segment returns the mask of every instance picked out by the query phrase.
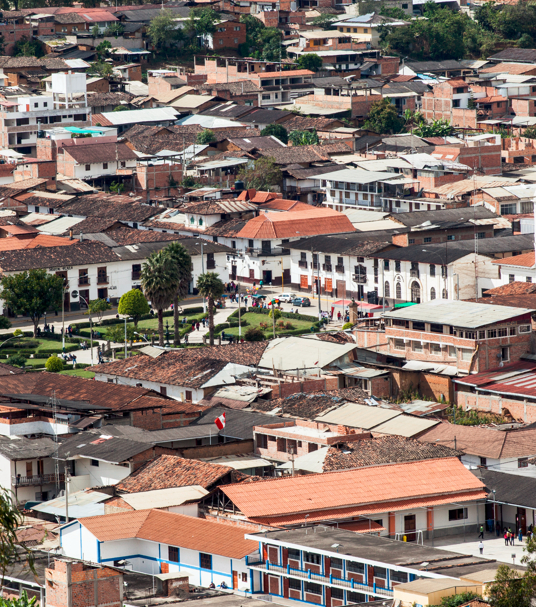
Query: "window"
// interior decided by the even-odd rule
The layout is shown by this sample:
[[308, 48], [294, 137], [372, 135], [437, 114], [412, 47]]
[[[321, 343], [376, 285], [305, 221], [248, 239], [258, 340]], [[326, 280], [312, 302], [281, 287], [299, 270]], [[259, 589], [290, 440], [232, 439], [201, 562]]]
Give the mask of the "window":
[[254, 240], [250, 239], [248, 241], [248, 246], [249, 248], [253, 248], [254, 246]]
[[240, 31], [240, 26], [235, 26], [234, 29], [234, 31]]
[[415, 352], [422, 352], [423, 350], [422, 342], [416, 341], [412, 341], [412, 350]]
[[528, 467], [529, 462], [527, 457], [523, 457], [525, 458], [519, 458], [518, 461], [518, 468], [524, 468]]
[[461, 353], [461, 360], [464, 361], [470, 361], [472, 357], [473, 351], [469, 349], [465, 348], [462, 348], [460, 349]]
[[241, 575], [241, 581], [243, 582], [247, 582], [248, 578], [248, 574], [245, 572], [244, 571]]
[[501, 355], [502, 361], [508, 361], [509, 359], [509, 348], [507, 347], [502, 347], [501, 350]]
[[389, 264], [389, 260], [384, 260], [384, 270], [389, 271], [390, 266]]
[[463, 87], [457, 87], [456, 90], [456, 94], [463, 94], [465, 90], [465, 88]]
[[467, 519], [468, 517], [468, 509], [464, 507], [460, 508], [449, 510], [449, 521], [453, 521]]
[[409, 242], [410, 246], [411, 244], [415, 244], [415, 239], [411, 239], [410, 237]]
[[532, 277], [527, 276], [526, 278], [526, 282], [528, 283], [532, 283]]
[[126, 163], [125, 161], [121, 161], [120, 164], [121, 168], [125, 168], [126, 167]]
[[388, 281], [385, 281], [384, 290], [384, 297], [389, 298], [390, 296], [390, 285]]
[[100, 466], [100, 462], [98, 460], [92, 459], [91, 458], [90, 464], [91, 466], [98, 467]]
[[103, 164], [103, 169], [108, 169], [108, 164], [109, 163], [105, 162]]
[[509, 277], [509, 283], [513, 283], [515, 280], [515, 275], [510, 274]]
[[179, 562], [179, 551], [178, 547], [168, 546], [168, 560], [172, 562]]
[[516, 327], [510, 327], [509, 330], [509, 335], [512, 336], [516, 335]]
[[424, 239], [424, 243], [430, 243], [432, 242], [432, 238], [430, 237], [425, 237]]
[[[529, 333], [531, 332], [531, 328], [530, 325], [520, 325], [518, 330], [520, 334], [525, 333]], [[513, 328], [515, 332], [515, 328], [513, 326]]]
[[436, 298], [436, 291], [434, 287], [432, 287], [430, 291], [430, 298], [431, 300], [435, 300]]
[[165, 396], [167, 396], [167, 387], [163, 386], [160, 386], [160, 393]]
[[321, 564], [321, 558], [322, 558], [320, 554], [305, 552], [304, 555], [304, 561], [308, 563], [319, 565]]
[[344, 600], [344, 590], [340, 588], [333, 587], [332, 589], [331, 587], [331, 595], [332, 599]]
[[380, 578], [383, 579], [387, 579], [387, 572], [386, 568], [378, 567], [374, 567], [374, 577]]
[[322, 586], [318, 584], [310, 582], [305, 582], [305, 592], [320, 595], [322, 595]]
[[405, 350], [405, 344], [403, 339], [394, 339], [393, 345], [394, 349], [399, 350]]
[[448, 276], [448, 270], [447, 266], [443, 265], [442, 267], [441, 265], [441, 274], [442, 278], [447, 278]]
[[402, 298], [402, 292], [401, 283], [397, 281], [395, 289], [396, 291], [396, 299], [400, 299], [399, 300]]
[[477, 234], [477, 238], [480, 239], [484, 239], [486, 237], [486, 233], [484, 232], [478, 232]]
[[447, 235], [447, 240], [450, 241], [454, 241], [455, 239], [455, 235]]
[[360, 563], [351, 561], [347, 561], [347, 568], [346, 566], [347, 571], [351, 572], [364, 574], [365, 570], [365, 567], [363, 563]]
[[391, 582], [406, 583], [408, 580], [408, 573], [391, 570], [390, 573], [390, 578]]
[[435, 265], [430, 265], [430, 277], [435, 277], [436, 275], [436, 270]]
[[310, 453], [314, 451], [318, 450], [318, 445], [315, 443], [308, 443], [308, 452]]
[[85, 170], [88, 171], [90, 171], [90, 164], [86, 164], [85, 166]]
[[200, 553], [200, 565], [201, 569], [206, 569], [211, 570], [212, 568], [212, 555], [204, 553]]
[[489, 330], [488, 329], [487, 334], [488, 339], [492, 338], [496, 338], [497, 336], [497, 330]]
[[298, 549], [290, 548], [288, 550], [288, 558], [294, 560], [300, 560], [300, 552]]
[[487, 458], [485, 457], [480, 457], [480, 466], [485, 467], [487, 467]]
[[267, 436], [263, 434], [257, 434], [256, 436], [257, 444], [257, 448], [263, 449], [267, 449], [267, 442], [268, 444]]
[[431, 342], [430, 347], [431, 354], [436, 355], [436, 356], [441, 355], [441, 346], [440, 344], [432, 343]]
[[399, 261], [395, 261], [395, 272], [401, 272], [401, 262]]
[[448, 350], [448, 354], [450, 358], [455, 358], [457, 357], [456, 352], [456, 348], [453, 346], [449, 346]]
[[301, 591], [301, 581], [296, 579], [291, 578], [290, 577], [288, 581], [289, 583], [289, 589]]
[[508, 335], [508, 328], [503, 327], [498, 329], [498, 337], [504, 337]]
[[500, 205], [501, 215], [511, 215], [516, 214], [517, 210], [517, 208], [516, 210], [517, 204], [515, 203], [511, 203], [509, 204], [502, 204]]
[[332, 558], [331, 561], [331, 568], [333, 569], [342, 570], [343, 568], [343, 563], [342, 559], [336, 558]]
[[447, 289], [443, 289], [442, 292], [442, 299], [448, 299], [448, 293]]

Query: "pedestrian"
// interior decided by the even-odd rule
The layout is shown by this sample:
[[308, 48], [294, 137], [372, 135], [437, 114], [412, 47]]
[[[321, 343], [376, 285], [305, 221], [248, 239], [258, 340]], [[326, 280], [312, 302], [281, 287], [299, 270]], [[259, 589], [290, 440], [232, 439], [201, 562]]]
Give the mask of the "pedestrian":
[[478, 547], [479, 547], [480, 554], [483, 554], [484, 545], [482, 541], [482, 539], [479, 543]]
[[504, 533], [504, 537], [506, 547], [509, 543], [509, 537], [508, 532], [505, 528]]
[[187, 321], [187, 317], [185, 315], [182, 320], [182, 324], [185, 325]]
[[196, 324], [196, 330], [199, 331], [200, 325], [199, 321], [197, 321]]
[[51, 330], [52, 335], [54, 335], [55, 331], [55, 329], [54, 325], [52, 325]]
[[482, 524], [480, 527], [480, 532], [478, 538], [479, 539], [484, 539], [484, 527]]
[[518, 536], [518, 540], [522, 545], [523, 537], [523, 536], [521, 527], [519, 529]]
[[338, 311], [337, 316], [337, 320], [340, 321], [342, 316], [340, 311]]
[[189, 337], [188, 338], [188, 333], [186, 333], [184, 337], [184, 341], [186, 345], [188, 345]]

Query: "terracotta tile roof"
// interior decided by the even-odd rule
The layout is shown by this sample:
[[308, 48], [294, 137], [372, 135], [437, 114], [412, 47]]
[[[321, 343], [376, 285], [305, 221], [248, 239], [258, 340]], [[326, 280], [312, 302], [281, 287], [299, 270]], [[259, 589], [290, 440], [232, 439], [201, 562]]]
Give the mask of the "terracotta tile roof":
[[0, 239], [0, 251], [4, 251], [24, 249], [32, 249], [42, 247], [53, 247], [74, 245], [78, 241], [55, 236], [40, 234], [35, 237], [30, 239], [4, 238]]
[[289, 132], [296, 130], [303, 130], [316, 129], [317, 131], [321, 130], [325, 130], [329, 127], [336, 128], [337, 125], [342, 124], [338, 119], [304, 117], [300, 116], [296, 116], [283, 123], [284, 128]]
[[0, 376], [4, 376], [17, 375], [24, 373], [25, 372], [21, 369], [4, 363], [0, 363]]
[[485, 293], [486, 297], [489, 296], [518, 295], [523, 294], [532, 294], [536, 293], [536, 284], [518, 281], [514, 281], [514, 282], [507, 284], [494, 288], [486, 290]]
[[517, 266], [531, 268], [535, 267], [535, 252], [534, 251], [522, 254], [496, 260], [491, 263], [499, 265], [510, 266]]
[[[118, 483], [116, 487], [118, 491], [126, 493], [134, 493], [176, 487], [199, 485], [207, 489], [226, 481], [231, 482], [231, 475], [235, 470], [230, 467], [192, 459], [186, 459], [171, 455], [163, 455], [149, 462]], [[216, 433], [218, 428], [214, 427]]]
[[73, 266], [96, 263], [107, 263], [121, 260], [110, 248], [98, 242], [92, 241], [86, 241], [80, 242], [75, 240], [71, 246], [39, 246], [32, 248], [19, 249], [11, 251], [5, 251], [0, 262], [0, 270], [7, 272], [12, 271], [20, 271], [41, 268], [52, 268], [62, 266]]
[[352, 336], [347, 333], [343, 331], [340, 331], [335, 333], [321, 333], [317, 334], [317, 338], [322, 341], [326, 341], [328, 342], [341, 344], [352, 343], [356, 343]]
[[156, 207], [150, 206], [140, 199], [122, 195], [107, 194], [102, 192], [87, 194], [78, 197], [62, 205], [60, 212], [63, 215], [68, 215], [86, 217], [98, 217], [118, 220], [128, 222], [141, 222], [153, 216], [161, 211]]
[[331, 209], [311, 207], [309, 211], [294, 211], [282, 213], [263, 213], [247, 222], [243, 229], [239, 232], [238, 237], [253, 239], [266, 239], [291, 238], [324, 234], [331, 234], [352, 232], [356, 231], [347, 216]]
[[330, 509], [336, 517], [338, 510], [375, 505], [390, 511], [399, 501], [445, 497], [451, 501], [456, 501], [459, 494], [473, 494], [474, 498], [485, 496], [484, 485], [456, 458], [445, 457], [440, 459], [430, 459], [414, 462], [366, 467], [354, 470], [276, 479], [268, 482], [227, 485], [220, 488], [249, 520], [270, 519], [279, 521], [278, 517], [312, 512], [324, 517]]
[[261, 400], [251, 403], [251, 408], [260, 411], [271, 411], [277, 408], [281, 409], [280, 414], [309, 419], [313, 419], [330, 409], [343, 405], [347, 401], [360, 403], [364, 404], [364, 399], [368, 397], [367, 393], [359, 388], [348, 388], [328, 391], [308, 392], [302, 392], [294, 394], [284, 398], [278, 398], [270, 400]]
[[291, 211], [295, 212], [302, 211], [310, 211], [312, 207], [311, 205], [299, 201], [279, 199], [275, 199], [262, 204], [263, 205], [259, 206], [259, 210], [270, 210]]
[[417, 440], [400, 436], [383, 436], [370, 439], [365, 439], [340, 445], [336, 447], [330, 447], [323, 464], [323, 472], [327, 472], [380, 464], [388, 464], [398, 462], [405, 462], [446, 457], [456, 457], [461, 456], [463, 452], [458, 452], [446, 445], [423, 443]]
[[148, 230], [139, 230], [125, 226], [117, 229], [108, 230], [106, 234], [120, 246], [136, 244], [142, 242], [157, 242], [172, 241], [185, 238], [185, 236], [181, 236], [174, 234], [150, 231]]
[[244, 538], [245, 533], [258, 531], [258, 527], [250, 525], [235, 525], [158, 510], [142, 510], [83, 518], [78, 521], [100, 541], [110, 541], [137, 538], [230, 558], [241, 559], [257, 550], [259, 543]]
[[477, 104], [482, 103], [492, 103], [497, 102], [508, 101], [509, 100], [505, 97], [500, 95], [496, 95], [494, 96], [490, 96], [482, 98], [475, 99], [475, 103]]
[[267, 150], [260, 150], [259, 153], [261, 156], [273, 158], [273, 161], [277, 164], [284, 165], [297, 163], [300, 164], [304, 163], [308, 164], [314, 162], [325, 161], [329, 161], [330, 157], [328, 153], [322, 150], [322, 146], [316, 146], [311, 145], [307, 146], [293, 146], [285, 148], [279, 148]]
[[[113, 218], [87, 217], [87, 218], [76, 224], [64, 233], [67, 234], [72, 230], [73, 235], [88, 234], [94, 234], [104, 232], [114, 227], [123, 225], [117, 220]], [[139, 233], [142, 231], [135, 230]]]
[[90, 145], [72, 146], [63, 148], [65, 154], [72, 157], [78, 164], [87, 164], [131, 160], [135, 160], [139, 157], [124, 143], [105, 143], [97, 145]]
[[147, 408], [147, 404], [139, 406], [137, 401], [144, 396], [153, 396], [150, 407], [162, 406], [167, 403], [167, 399], [161, 398], [152, 390], [103, 382], [72, 376], [68, 376], [43, 372], [44, 373], [27, 373], [3, 378], [0, 387], [0, 394], [4, 395], [9, 394], [30, 394], [51, 397], [55, 394], [58, 399], [81, 401], [86, 401], [97, 409], [104, 407], [122, 411], [142, 409]]
[[120, 360], [91, 367], [92, 372], [109, 375], [156, 382], [186, 387], [199, 388], [229, 363], [233, 363], [256, 367], [267, 345], [263, 342], [251, 342], [242, 344], [234, 344], [222, 347], [217, 346], [166, 352], [156, 358], [145, 356], [138, 356], [133, 359]]
[[483, 69], [479, 70], [479, 73], [506, 73], [514, 75], [521, 75], [527, 72], [534, 70], [536, 67], [534, 64], [506, 63], [499, 63]]

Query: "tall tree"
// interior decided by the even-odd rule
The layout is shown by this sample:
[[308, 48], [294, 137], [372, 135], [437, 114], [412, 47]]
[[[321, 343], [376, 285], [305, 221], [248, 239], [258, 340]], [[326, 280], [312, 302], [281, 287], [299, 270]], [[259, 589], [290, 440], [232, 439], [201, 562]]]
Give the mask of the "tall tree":
[[173, 299], [174, 317], [174, 342], [176, 346], [179, 342], [180, 338], [179, 333], [179, 312], [178, 307], [179, 301], [185, 298], [188, 292], [188, 286], [192, 278], [192, 263], [190, 255], [183, 245], [176, 241], [170, 243], [164, 250], [176, 266], [179, 274], [179, 284]]
[[179, 273], [177, 268], [170, 256], [165, 253], [165, 249], [157, 252], [153, 252], [142, 266], [141, 281], [143, 289], [145, 295], [152, 305], [157, 311], [159, 339], [159, 345], [164, 347], [164, 334], [163, 313], [166, 308], [170, 306], [176, 294], [180, 281]]
[[370, 110], [364, 127], [370, 129], [379, 134], [394, 134], [399, 132], [404, 124], [404, 120], [399, 117], [396, 109], [388, 97], [382, 99], [373, 103]]
[[314, 71], [319, 71], [322, 67], [323, 63], [322, 59], [318, 54], [314, 53], [307, 53], [300, 55], [297, 61], [297, 69], [304, 69]]
[[288, 144], [288, 134], [287, 130], [283, 125], [279, 124], [271, 123], [260, 132], [261, 136], [273, 136], [280, 140], [283, 143]]
[[246, 188], [253, 188], [259, 190], [264, 190], [272, 186], [281, 184], [282, 180], [282, 173], [272, 157], [260, 157], [251, 164], [244, 165], [244, 168], [239, 170], [238, 178], [243, 181]]
[[177, 23], [175, 20], [175, 15], [170, 9], [162, 9], [151, 21], [148, 28], [148, 33], [152, 43], [160, 52], [183, 37], [182, 30], [178, 29]]
[[210, 345], [214, 345], [214, 301], [222, 296], [224, 292], [224, 285], [217, 273], [209, 272], [200, 275], [197, 282], [197, 287], [200, 293], [208, 299], [209, 331], [209, 341]]
[[205, 45], [207, 37], [216, 31], [216, 25], [221, 19], [220, 15], [210, 7], [198, 8], [200, 7], [191, 9], [188, 19], [185, 23], [184, 28], [187, 34], [201, 39], [203, 47]]
[[305, 131], [295, 130], [290, 133], [289, 138], [293, 146], [312, 145], [319, 145], [320, 141], [315, 128], [311, 131]]
[[0, 282], [2, 289], [0, 296], [4, 301], [6, 306], [11, 309], [14, 314], [30, 317], [34, 326], [34, 337], [37, 337], [37, 329], [40, 319], [49, 308], [60, 310], [63, 294], [63, 277], [48, 273], [43, 269], [35, 269], [11, 275], [4, 275]]
[[144, 295], [140, 289], [132, 289], [122, 295], [119, 302], [118, 309], [119, 314], [128, 316], [133, 319], [135, 329], [137, 330], [138, 323], [141, 317], [146, 314], [149, 314], [150, 310], [148, 303]]

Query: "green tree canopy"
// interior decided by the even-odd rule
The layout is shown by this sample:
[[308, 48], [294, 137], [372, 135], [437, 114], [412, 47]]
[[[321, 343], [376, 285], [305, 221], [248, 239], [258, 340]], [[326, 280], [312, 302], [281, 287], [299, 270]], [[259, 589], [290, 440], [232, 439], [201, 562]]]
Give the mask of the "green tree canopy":
[[446, 137], [451, 135], [454, 129], [451, 123], [447, 120], [439, 119], [441, 120], [434, 120], [428, 123], [424, 122], [420, 123], [413, 131], [414, 134], [420, 137]]
[[242, 15], [239, 20], [246, 25], [246, 42], [239, 46], [239, 51], [242, 56], [251, 56], [255, 58], [270, 61], [279, 61], [287, 56], [286, 48], [282, 46], [282, 32], [276, 28], [268, 28], [258, 19], [251, 15]]
[[364, 125], [367, 128], [379, 134], [392, 134], [400, 132], [404, 122], [398, 115], [396, 109], [388, 97], [386, 97], [373, 103]]
[[201, 42], [204, 47], [207, 37], [216, 31], [216, 25], [221, 19], [220, 15], [210, 7], [199, 7], [191, 9], [189, 16], [184, 25], [184, 29], [189, 35], [197, 37]]
[[144, 295], [140, 289], [132, 289], [122, 295], [119, 302], [118, 309], [118, 313], [132, 318], [136, 329], [141, 316], [150, 313], [150, 307]]
[[217, 273], [212, 272], [208, 272], [198, 276], [197, 287], [200, 294], [208, 299], [209, 336], [209, 341], [211, 346], [214, 345], [214, 302], [222, 296], [225, 290], [224, 285]]
[[170, 9], [163, 9], [151, 21], [148, 28], [148, 35], [153, 45], [160, 51], [182, 39], [183, 35], [182, 30], [177, 25], [175, 20], [176, 16]]
[[464, 606], [474, 598], [479, 598], [480, 595], [472, 592], [466, 592], [444, 597], [442, 598], [440, 605], [431, 607], [457, 607]]
[[197, 136], [197, 143], [202, 145], [206, 145], [216, 141], [216, 137], [213, 131], [209, 129], [204, 129], [204, 130], [198, 133]]
[[64, 360], [55, 354], [48, 358], [45, 364], [45, 367], [48, 372], [57, 373], [64, 369]]
[[14, 45], [13, 56], [18, 57], [36, 57], [38, 58], [43, 56], [44, 52], [41, 45], [39, 41], [35, 40], [30, 40], [29, 38], [22, 36]]
[[[116, 343], [124, 343], [125, 339], [125, 323], [118, 323], [107, 328], [105, 333], [106, 339], [112, 341]], [[126, 324], [126, 334], [127, 342], [135, 339], [136, 337], [135, 333], [136, 329], [133, 324]]]
[[63, 278], [54, 274], [49, 274], [43, 269], [35, 269], [12, 275], [4, 275], [0, 281], [2, 288], [0, 296], [4, 301], [6, 306], [11, 309], [14, 314], [30, 317], [34, 326], [34, 337], [37, 337], [37, 327], [41, 318], [45, 312], [51, 308], [56, 310], [60, 309], [63, 295]]
[[90, 75], [98, 75], [99, 77], [106, 78], [110, 77], [112, 75], [113, 71], [112, 65], [104, 61], [98, 61], [91, 63], [88, 69], [87, 73]]
[[94, 300], [89, 300], [88, 313], [92, 315], [96, 315], [99, 323], [101, 323], [104, 312], [111, 309], [113, 307], [104, 299], [98, 299]]
[[306, 53], [301, 55], [300, 55], [297, 61], [297, 69], [303, 69], [310, 70], [315, 72], [321, 70], [323, 63], [322, 59], [317, 53]]
[[265, 337], [263, 331], [257, 327], [251, 326], [246, 330], [245, 337], [245, 341], [251, 342], [258, 341], [264, 341]]
[[302, 131], [298, 130], [292, 131], [289, 135], [289, 140], [293, 146], [314, 145], [318, 145], [320, 142], [315, 128], [310, 131]]
[[129, 109], [127, 106], [123, 105], [118, 105], [111, 111], [116, 112], [129, 111]]
[[336, 30], [334, 23], [339, 20], [339, 17], [333, 15], [323, 14], [313, 18], [311, 23], [315, 26], [320, 28], [324, 30]]
[[17, 353], [9, 356], [7, 360], [7, 364], [10, 365], [22, 368], [24, 368], [27, 362], [27, 358], [23, 355], [19, 353]]
[[272, 157], [261, 157], [254, 161], [252, 165], [244, 165], [237, 175], [238, 179], [243, 181], [246, 189], [253, 188], [257, 190], [265, 190], [273, 186], [280, 185], [282, 181], [282, 173]]
[[109, 51], [112, 47], [111, 43], [107, 40], [103, 40], [102, 42], [98, 44], [95, 50], [96, 50], [98, 58], [101, 60], [108, 56]]
[[185, 298], [188, 292], [188, 288], [192, 278], [192, 263], [191, 256], [183, 245], [176, 241], [170, 243], [164, 250], [166, 255], [170, 258], [172, 262], [176, 267], [179, 279], [178, 287], [173, 298], [174, 326], [174, 341], [176, 346], [180, 341], [179, 318], [179, 301]]
[[286, 144], [288, 143], [288, 133], [284, 126], [279, 124], [272, 123], [266, 127], [260, 132], [261, 136], [274, 136], [282, 142]]
[[152, 252], [142, 267], [142, 273], [141, 278], [143, 290], [147, 298], [151, 303], [153, 308], [157, 310], [159, 339], [159, 345], [164, 347], [164, 334], [163, 311], [170, 306], [175, 296], [180, 283], [180, 277], [178, 268], [171, 257], [163, 250]]

